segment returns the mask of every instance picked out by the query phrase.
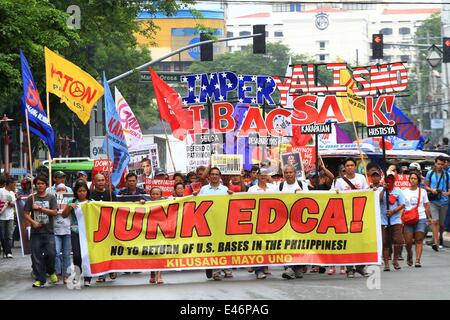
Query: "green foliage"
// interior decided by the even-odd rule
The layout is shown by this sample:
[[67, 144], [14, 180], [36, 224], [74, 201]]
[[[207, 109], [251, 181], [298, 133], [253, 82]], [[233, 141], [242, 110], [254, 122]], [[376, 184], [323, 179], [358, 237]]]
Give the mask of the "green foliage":
[[[135, 35], [137, 32], [151, 40], [157, 28], [152, 20], [139, 21], [135, 18], [141, 10], [151, 13], [162, 12], [172, 16], [178, 9], [189, 7], [195, 0], [122, 1], [118, 0], [75, 0], [68, 2], [64, 0], [0, 0], [0, 88], [0, 114], [4, 113], [23, 123], [20, 104], [22, 89], [19, 49], [22, 48], [29, 62], [44, 105], [45, 105], [45, 75], [44, 46], [56, 52], [99, 80], [104, 70], [108, 79], [151, 60], [150, 50], [138, 47]], [[119, 89], [136, 114], [143, 129], [153, 124], [157, 118], [155, 109], [150, 108], [151, 86], [139, 84], [138, 73], [116, 83]], [[57, 136], [72, 136], [71, 125], [74, 124], [75, 136], [82, 154], [88, 154], [89, 138], [88, 126], [83, 125], [71, 111], [60, 103], [58, 97], [50, 94], [51, 123]], [[66, 24], [70, 15], [66, 12], [68, 5], [78, 5], [81, 12], [81, 29], [70, 29]]]

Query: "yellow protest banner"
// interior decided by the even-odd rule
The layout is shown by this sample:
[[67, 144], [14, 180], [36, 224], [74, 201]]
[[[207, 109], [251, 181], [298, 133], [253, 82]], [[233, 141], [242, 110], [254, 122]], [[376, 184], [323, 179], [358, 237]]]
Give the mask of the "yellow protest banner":
[[364, 99], [361, 98], [355, 95], [352, 88], [354, 87], [355, 83], [350, 73], [347, 69], [345, 69], [340, 71], [341, 83], [347, 87], [347, 93], [340, 93], [336, 96], [347, 121], [352, 121], [361, 123], [365, 125], [367, 124], [366, 115], [366, 109]]
[[74, 64], [45, 47], [46, 82], [46, 90], [56, 95], [61, 98], [61, 102], [65, 103], [79, 118], [85, 125], [90, 117], [91, 109], [98, 99], [103, 96], [104, 91], [103, 86], [98, 83], [93, 77]]
[[353, 191], [340, 193], [330, 192], [309, 192], [294, 194], [247, 194], [195, 196], [144, 203], [89, 202], [76, 211], [79, 224], [83, 269], [92, 275], [115, 271], [195, 269], [266, 265], [336, 265], [379, 264], [381, 253], [381, 232], [378, 195], [372, 191]]

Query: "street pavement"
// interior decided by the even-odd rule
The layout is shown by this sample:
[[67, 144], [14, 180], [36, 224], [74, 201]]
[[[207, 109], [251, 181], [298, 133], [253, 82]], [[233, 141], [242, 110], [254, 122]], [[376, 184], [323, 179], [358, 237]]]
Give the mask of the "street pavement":
[[[207, 280], [203, 270], [163, 272], [164, 285], [149, 285], [149, 272], [135, 274], [120, 274], [116, 280], [107, 279], [107, 283], [97, 284], [93, 278], [91, 287], [83, 287], [79, 289], [69, 289], [64, 284], [48, 285], [43, 288], [32, 288], [32, 279], [30, 273], [31, 260], [29, 256], [22, 257], [18, 248], [13, 249], [14, 259], [0, 259], [0, 300], [14, 300], [18, 299], [35, 300], [43, 299], [80, 300], [195, 300], [211, 299], [228, 300], [253, 300], [258, 299], [291, 300], [295, 299], [304, 300], [375, 300], [450, 299], [450, 248], [445, 248], [436, 253], [429, 246], [425, 246], [422, 261], [422, 268], [407, 267], [406, 261], [400, 261], [402, 269], [396, 272], [391, 266], [391, 272], [383, 272], [381, 266], [378, 273], [380, 277], [377, 283], [376, 273], [369, 278], [364, 278], [358, 275], [352, 279], [347, 279], [345, 275], [336, 274], [331, 276], [326, 274], [306, 273], [302, 279], [286, 280], [281, 278], [283, 267], [270, 267], [272, 274], [265, 280], [256, 280], [254, 275], [243, 269], [234, 269], [234, 278], [217, 281]], [[379, 289], [375, 288], [379, 282]]]

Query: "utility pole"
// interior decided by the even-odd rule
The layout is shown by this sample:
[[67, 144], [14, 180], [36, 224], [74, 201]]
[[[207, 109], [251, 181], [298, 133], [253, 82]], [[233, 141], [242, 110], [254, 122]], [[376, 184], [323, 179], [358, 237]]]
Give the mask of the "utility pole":
[[[443, 101], [445, 101], [444, 105], [441, 107], [442, 113], [442, 119], [444, 119], [444, 124], [443, 135], [447, 137], [450, 135], [450, 125], [446, 119], [448, 119], [449, 106], [450, 96], [450, 68], [449, 63], [442, 63], [442, 75], [443, 73], [442, 82], [442, 86], [444, 86], [443, 91]], [[442, 37], [450, 37], [450, 3], [442, 3], [441, 22], [441, 33]]]

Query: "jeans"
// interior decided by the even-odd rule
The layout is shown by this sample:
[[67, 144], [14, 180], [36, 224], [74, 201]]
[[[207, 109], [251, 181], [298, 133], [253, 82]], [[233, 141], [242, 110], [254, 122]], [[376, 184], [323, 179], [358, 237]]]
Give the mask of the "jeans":
[[37, 280], [45, 284], [46, 280], [46, 273], [53, 274], [55, 271], [55, 239], [54, 234], [37, 234], [31, 233], [31, 257], [36, 280]]
[[1, 244], [3, 249], [3, 253], [4, 255], [11, 254], [11, 250], [13, 237], [14, 227], [14, 221], [13, 219], [11, 220], [0, 220], [0, 236]]
[[71, 237], [70, 233], [65, 235], [55, 235], [56, 252], [56, 256], [55, 265], [56, 274], [65, 277], [70, 275], [67, 270], [71, 264], [71, 255], [70, 257], [71, 249]]
[[[81, 273], [82, 271], [82, 265], [81, 250], [80, 243], [79, 234], [75, 232], [71, 232], [71, 241], [73, 256], [73, 262], [75, 266], [79, 267], [80, 271]], [[85, 280], [90, 281], [92, 277], [84, 277]]]

